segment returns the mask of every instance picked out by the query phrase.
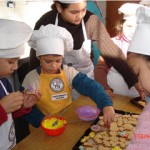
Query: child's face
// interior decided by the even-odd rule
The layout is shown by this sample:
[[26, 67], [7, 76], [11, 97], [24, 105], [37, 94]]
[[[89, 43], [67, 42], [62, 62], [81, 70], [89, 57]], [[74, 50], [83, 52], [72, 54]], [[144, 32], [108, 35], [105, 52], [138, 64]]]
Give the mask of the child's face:
[[128, 40], [132, 40], [132, 38], [133, 36], [137, 25], [135, 20], [134, 19], [132, 20], [128, 19], [130, 20], [126, 20], [123, 24], [123, 33]]
[[128, 55], [127, 60], [129, 65], [135, 73], [137, 76], [140, 83], [142, 87], [149, 96], [150, 94], [150, 79], [149, 81], [150, 75], [150, 62], [147, 61], [142, 57], [132, 53]]
[[61, 67], [63, 56], [57, 55], [46, 55], [44, 56], [40, 56], [39, 60], [40, 58], [40, 62], [41, 68], [43, 73], [52, 74], [58, 73], [57, 72]]
[[4, 77], [11, 74], [16, 70], [17, 70], [18, 66], [18, 59], [20, 58], [0, 58], [0, 77]]

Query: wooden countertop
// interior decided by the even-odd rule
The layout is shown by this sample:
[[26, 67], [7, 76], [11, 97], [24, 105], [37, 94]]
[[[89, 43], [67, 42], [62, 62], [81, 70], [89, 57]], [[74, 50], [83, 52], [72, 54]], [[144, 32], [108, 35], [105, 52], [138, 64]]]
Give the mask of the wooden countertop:
[[[69, 122], [74, 121], [79, 121], [75, 111], [78, 106], [87, 105], [95, 105], [95, 103], [91, 100], [88, 98], [84, 96], [82, 96], [75, 101], [68, 107], [66, 112], [63, 116], [67, 121], [68, 123], [64, 132], [64, 133], [58, 136], [52, 137], [45, 134], [41, 128], [39, 128], [34, 131], [27, 137], [13, 148], [13, 150], [72, 150], [73, 147], [80, 138], [84, 133], [90, 126], [91, 122], [81, 122], [69, 124]], [[114, 108], [120, 110], [137, 113], [139, 113], [143, 110], [142, 109], [137, 107], [130, 103], [130, 98], [117, 95], [115, 95], [115, 96], [113, 99], [114, 104]]]

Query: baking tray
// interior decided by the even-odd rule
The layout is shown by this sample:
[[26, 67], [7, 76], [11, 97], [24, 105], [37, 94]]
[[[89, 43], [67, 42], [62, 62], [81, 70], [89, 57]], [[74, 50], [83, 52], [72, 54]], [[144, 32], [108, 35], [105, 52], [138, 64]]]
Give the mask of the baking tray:
[[135, 97], [137, 98], [130, 99], [130, 102], [135, 105], [143, 109], [145, 107], [146, 103], [144, 100], [141, 100], [141, 97]]
[[[85, 132], [77, 142], [74, 146], [72, 150], [80, 150], [79, 147], [80, 146], [82, 145], [81, 140], [84, 136], [88, 136], [91, 131], [92, 131], [91, 128], [88, 128]], [[121, 110], [116, 110], [115, 108], [115, 113], [123, 115], [138, 115], [140, 114], [130, 112], [126, 112]], [[91, 125], [91, 126], [97, 124], [99, 120], [99, 116]], [[102, 116], [102, 113], [100, 113], [100, 116]]]

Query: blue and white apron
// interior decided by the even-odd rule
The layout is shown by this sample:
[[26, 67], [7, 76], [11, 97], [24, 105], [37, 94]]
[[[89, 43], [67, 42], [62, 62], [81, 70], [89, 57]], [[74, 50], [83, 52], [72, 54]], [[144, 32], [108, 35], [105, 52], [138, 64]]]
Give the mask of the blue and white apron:
[[[10, 112], [8, 115], [7, 113], [8, 120], [1, 125], [0, 128], [0, 150], [11, 150], [16, 144], [16, 142], [15, 129], [13, 120], [12, 115]], [[0, 83], [4, 90], [7, 96], [9, 94], [6, 89], [2, 82], [1, 81], [0, 79]]]

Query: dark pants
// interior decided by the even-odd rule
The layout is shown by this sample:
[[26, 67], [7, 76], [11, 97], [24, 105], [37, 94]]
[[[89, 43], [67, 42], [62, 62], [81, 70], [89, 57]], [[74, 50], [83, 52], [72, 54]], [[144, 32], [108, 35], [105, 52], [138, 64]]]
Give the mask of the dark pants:
[[18, 143], [22, 140], [27, 136], [30, 134], [29, 125], [21, 116], [20, 118], [14, 119], [15, 126], [16, 136], [17, 143]]

